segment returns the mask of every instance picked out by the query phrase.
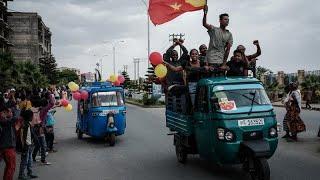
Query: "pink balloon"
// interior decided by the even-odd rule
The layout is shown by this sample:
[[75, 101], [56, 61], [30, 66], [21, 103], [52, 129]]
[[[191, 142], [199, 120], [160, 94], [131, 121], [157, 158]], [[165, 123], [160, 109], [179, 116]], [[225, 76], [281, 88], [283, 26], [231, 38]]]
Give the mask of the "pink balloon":
[[162, 55], [158, 52], [152, 52], [149, 57], [149, 59], [152, 65], [158, 66], [157, 65], [162, 63], [163, 62]]
[[81, 98], [81, 93], [77, 91], [75, 93], [74, 91], [72, 95], [75, 100], [79, 101]]
[[121, 83], [122, 83], [126, 80], [125, 79], [123, 75], [119, 75], [118, 77], [118, 81]]
[[114, 82], [115, 87], [116, 86], [120, 86], [120, 84], [119, 80], [118, 80]]
[[62, 99], [60, 102], [62, 106], [67, 107], [69, 103], [69, 101], [65, 99]]
[[87, 91], [84, 90], [80, 92], [81, 94], [81, 99], [86, 100], [88, 99], [89, 95]]

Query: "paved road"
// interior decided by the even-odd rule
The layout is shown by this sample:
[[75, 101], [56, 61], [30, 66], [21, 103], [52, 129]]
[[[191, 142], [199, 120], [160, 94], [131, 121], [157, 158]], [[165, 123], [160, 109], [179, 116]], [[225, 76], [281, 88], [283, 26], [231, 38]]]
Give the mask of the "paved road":
[[[165, 135], [168, 131], [164, 122], [164, 109], [143, 109], [132, 105], [128, 105], [127, 133], [123, 136], [119, 137], [115, 147], [110, 147], [102, 141], [86, 137], [82, 140], [77, 140], [75, 132], [75, 113], [67, 113], [62, 110], [56, 113], [57, 122], [56, 129], [56, 136], [58, 143], [56, 146], [59, 151], [48, 156], [48, 160], [54, 164], [50, 166], [43, 166], [35, 163], [35, 170], [42, 179], [56, 179], [60, 180], [79, 179], [84, 179], [101, 180], [99, 179], [140, 180], [158, 179], [165, 180], [178, 180], [182, 179], [187, 180], [201, 179], [205, 180], [222, 179], [230, 180], [235, 179], [239, 180], [248, 178], [238, 166], [225, 167], [221, 168], [212, 166], [208, 163], [197, 156], [190, 157], [187, 165], [182, 165], [177, 162], [171, 136]], [[269, 162], [271, 169], [271, 178], [274, 180], [282, 180], [286, 179], [295, 180], [317, 180], [320, 176], [320, 139], [315, 137], [318, 127], [320, 123], [319, 112], [307, 111], [303, 111], [302, 116], [306, 123], [309, 132], [301, 134], [301, 138], [299, 142], [295, 143], [289, 143], [281, 140], [277, 152]], [[284, 108], [276, 108], [277, 115], [278, 119], [282, 119], [284, 115]], [[0, 174], [2, 174], [3, 164], [0, 164]]]

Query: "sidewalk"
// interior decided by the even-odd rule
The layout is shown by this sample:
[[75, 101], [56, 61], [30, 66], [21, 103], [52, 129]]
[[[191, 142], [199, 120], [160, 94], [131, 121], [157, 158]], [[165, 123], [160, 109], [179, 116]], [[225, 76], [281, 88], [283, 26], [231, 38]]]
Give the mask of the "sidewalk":
[[[306, 106], [304, 102], [302, 102], [302, 109], [308, 110], [319, 111], [320, 111], [320, 104], [310, 104], [312, 108], [313, 109], [309, 109], [305, 108]], [[284, 105], [279, 101], [277, 102], [273, 102], [273, 104], [272, 102], [273, 106], [278, 107], [284, 107]]]

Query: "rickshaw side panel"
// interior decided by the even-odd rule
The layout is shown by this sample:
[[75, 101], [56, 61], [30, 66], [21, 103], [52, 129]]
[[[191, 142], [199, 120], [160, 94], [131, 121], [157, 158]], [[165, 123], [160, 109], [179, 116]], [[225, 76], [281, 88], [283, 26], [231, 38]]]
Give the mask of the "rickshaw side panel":
[[180, 133], [186, 136], [190, 136], [190, 135], [194, 134], [193, 119], [191, 115], [188, 115], [182, 114], [168, 110], [166, 110], [166, 128], [167, 126], [170, 130], [171, 131], [175, 131]]

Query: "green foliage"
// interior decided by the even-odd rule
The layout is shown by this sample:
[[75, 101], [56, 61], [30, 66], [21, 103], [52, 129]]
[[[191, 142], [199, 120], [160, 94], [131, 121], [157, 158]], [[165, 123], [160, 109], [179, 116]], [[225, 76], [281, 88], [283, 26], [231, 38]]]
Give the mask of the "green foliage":
[[129, 89], [131, 85], [131, 81], [129, 76], [127, 72], [125, 71], [124, 70], [121, 74], [124, 76], [125, 80], [124, 84], [123, 82], [124, 88], [128, 88]]
[[301, 85], [304, 91], [305, 90], [310, 89], [314, 91], [319, 90], [320, 90], [320, 76], [313, 75], [309, 75], [305, 77], [305, 81], [302, 83], [301, 84]]
[[256, 74], [257, 72], [257, 78], [260, 79], [263, 74], [268, 73], [274, 73], [269, 69], [265, 68], [261, 66], [258, 66], [257, 69]]
[[142, 101], [144, 105], [155, 105], [157, 101], [157, 99], [152, 97], [150, 99], [149, 96], [146, 92], [143, 96], [143, 97]]
[[1, 82], [0, 91], [3, 91], [9, 88], [13, 87], [19, 89], [23, 88], [30, 89], [35, 88], [44, 87], [48, 85], [48, 81], [46, 77], [41, 72], [38, 66], [29, 62], [14, 62], [13, 57], [9, 54], [0, 54], [0, 80]]
[[71, 81], [78, 82], [79, 80], [78, 75], [73, 71], [67, 69], [60, 72], [57, 72], [57, 79], [58, 83], [56, 84], [61, 85], [65, 85], [69, 83]]
[[58, 83], [57, 78], [57, 69], [56, 71], [57, 66], [55, 58], [52, 56], [48, 57], [42, 58], [39, 60], [39, 66], [42, 74], [44, 74], [47, 78], [48, 79], [50, 84], [56, 84]]

